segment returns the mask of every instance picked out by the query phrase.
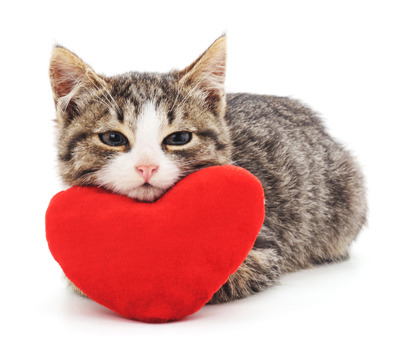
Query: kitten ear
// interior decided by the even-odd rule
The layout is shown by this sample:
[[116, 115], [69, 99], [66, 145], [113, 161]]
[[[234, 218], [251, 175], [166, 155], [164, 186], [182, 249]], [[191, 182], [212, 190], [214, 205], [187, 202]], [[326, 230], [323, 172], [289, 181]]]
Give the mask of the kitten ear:
[[225, 82], [226, 64], [226, 36], [224, 35], [216, 40], [200, 57], [189, 66], [183, 70], [179, 72], [180, 78], [180, 86], [187, 86], [189, 89], [201, 92], [202, 96], [206, 103], [208, 108], [215, 114], [223, 114], [226, 106], [224, 82]]
[[102, 85], [102, 79], [85, 63], [77, 56], [66, 48], [57, 45], [53, 50], [49, 70], [49, 74], [55, 102], [56, 108], [62, 111], [66, 111], [70, 114], [79, 112], [79, 99], [82, 93], [89, 88], [99, 86], [95, 83]]

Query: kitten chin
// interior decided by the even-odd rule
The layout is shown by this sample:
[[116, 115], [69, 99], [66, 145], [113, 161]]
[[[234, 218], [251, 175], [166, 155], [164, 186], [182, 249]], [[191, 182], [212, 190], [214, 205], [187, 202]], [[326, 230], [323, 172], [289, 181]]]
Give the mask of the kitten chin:
[[106, 185], [96, 185], [108, 191], [117, 194], [129, 197], [140, 202], [146, 202], [150, 203], [156, 201], [168, 191], [171, 187], [162, 188], [149, 184], [144, 184], [136, 187], [119, 189], [118, 187], [113, 187]]
[[143, 185], [127, 191], [126, 190], [125, 195], [133, 199], [135, 199], [141, 202], [154, 202], [158, 200], [167, 190], [168, 189], [164, 189], [147, 184]]

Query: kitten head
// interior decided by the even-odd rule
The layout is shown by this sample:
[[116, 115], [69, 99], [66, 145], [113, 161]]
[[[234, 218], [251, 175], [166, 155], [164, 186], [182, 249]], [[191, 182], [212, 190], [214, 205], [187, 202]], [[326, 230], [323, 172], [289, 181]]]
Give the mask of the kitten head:
[[61, 176], [66, 184], [100, 186], [115, 192], [143, 201], [154, 201], [179, 180], [190, 173], [208, 166], [230, 163], [231, 147], [229, 133], [225, 120], [226, 100], [224, 88], [226, 51], [226, 37], [220, 37], [195, 61], [183, 71], [172, 71], [166, 74], [130, 73], [109, 77], [97, 74], [75, 54], [60, 46], [54, 48], [50, 65], [50, 77], [56, 109], [56, 119], [58, 130], [58, 153]]

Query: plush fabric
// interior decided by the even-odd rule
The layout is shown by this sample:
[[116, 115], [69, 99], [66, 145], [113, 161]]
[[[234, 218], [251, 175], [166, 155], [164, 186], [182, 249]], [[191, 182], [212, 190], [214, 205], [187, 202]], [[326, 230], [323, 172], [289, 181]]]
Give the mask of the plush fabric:
[[90, 298], [127, 318], [150, 322], [166, 322], [180, 319], [199, 310], [241, 264], [252, 247], [264, 219], [264, 194], [261, 184], [257, 178], [243, 168], [227, 165], [207, 168], [187, 176], [154, 203], [141, 203], [124, 196], [116, 195], [99, 188], [85, 187], [73, 187], [54, 196], [46, 212], [46, 235], [50, 251], [69, 279]]

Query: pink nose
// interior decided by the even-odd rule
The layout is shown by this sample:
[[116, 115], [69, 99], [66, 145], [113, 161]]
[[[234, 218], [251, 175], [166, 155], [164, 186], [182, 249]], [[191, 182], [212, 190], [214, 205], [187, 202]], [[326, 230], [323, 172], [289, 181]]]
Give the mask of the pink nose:
[[139, 174], [143, 177], [145, 182], [147, 183], [154, 174], [158, 169], [158, 166], [156, 165], [139, 165], [135, 167], [135, 168]]

